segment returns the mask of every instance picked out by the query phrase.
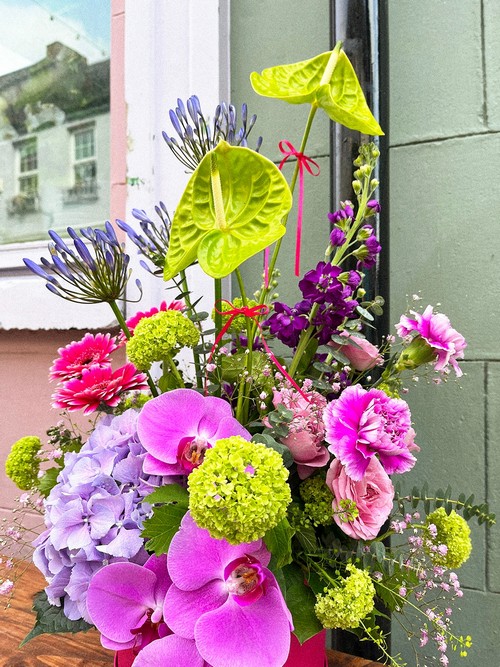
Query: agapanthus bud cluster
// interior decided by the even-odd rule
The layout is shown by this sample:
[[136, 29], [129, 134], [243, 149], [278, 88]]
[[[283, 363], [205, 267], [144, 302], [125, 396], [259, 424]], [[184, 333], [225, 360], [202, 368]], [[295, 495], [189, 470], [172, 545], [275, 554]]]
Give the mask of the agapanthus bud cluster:
[[[231, 145], [248, 147], [247, 139], [256, 121], [256, 115], [248, 116], [247, 104], [243, 104], [241, 110], [241, 126], [238, 130], [238, 121], [236, 108], [231, 104], [227, 105], [223, 102], [216, 107], [211, 128], [202, 111], [198, 96], [194, 95], [187, 99], [186, 105], [181, 99], [177, 99], [177, 107], [169, 111], [170, 120], [178, 138], [169, 135], [165, 132], [162, 133], [164, 139], [170, 149], [177, 159], [189, 169], [194, 170], [208, 152], [216, 147], [219, 142], [223, 140]], [[256, 150], [258, 151], [262, 142], [262, 137], [258, 137]]]
[[[155, 211], [159, 219], [159, 224], [152, 221], [144, 210], [133, 209], [132, 214], [139, 222], [142, 234], [139, 234], [132, 226], [121, 220], [116, 220], [117, 226], [125, 232], [138, 249], [139, 254], [141, 254], [153, 264], [159, 271], [163, 271], [165, 260], [169, 246], [171, 221], [167, 210], [163, 202], [161, 202], [155, 207]], [[147, 263], [141, 260], [140, 265], [151, 274], [152, 272]]]

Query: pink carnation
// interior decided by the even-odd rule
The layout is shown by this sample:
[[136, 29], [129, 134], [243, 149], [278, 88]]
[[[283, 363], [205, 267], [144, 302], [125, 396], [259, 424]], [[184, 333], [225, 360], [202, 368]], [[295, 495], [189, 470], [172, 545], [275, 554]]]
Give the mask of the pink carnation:
[[[369, 461], [362, 481], [354, 481], [346, 472], [345, 466], [336, 458], [332, 463], [327, 474], [326, 483], [334, 495], [332, 506], [334, 512], [333, 519], [345, 534], [356, 539], [370, 540], [375, 538], [392, 510], [394, 494], [394, 488], [390, 479], [378, 459], [374, 457]], [[351, 521], [341, 521], [344, 516], [339, 505], [342, 500], [354, 501], [358, 511], [358, 516]]]
[[462, 376], [462, 372], [456, 360], [463, 359], [467, 344], [463, 336], [453, 329], [447, 316], [440, 313], [433, 313], [433, 307], [429, 304], [422, 315], [411, 310], [416, 319], [411, 319], [405, 316], [401, 316], [400, 321], [396, 326], [397, 331], [399, 336], [404, 337], [416, 333], [432, 348], [432, 352], [436, 355], [435, 370], [444, 371], [450, 363], [458, 377]]
[[383, 358], [378, 348], [367, 340], [356, 336], [351, 336], [348, 332], [344, 331], [339, 334], [353, 342], [341, 345], [332, 341], [327, 344], [343, 353], [348, 359], [352, 368], [358, 371], [366, 371], [371, 369], [383, 362]]
[[111, 365], [109, 357], [112, 352], [117, 349], [116, 339], [109, 334], [105, 334], [99, 333], [95, 335], [88, 333], [79, 341], [74, 341], [64, 347], [58, 349], [59, 358], [53, 361], [49, 376], [51, 380], [57, 379], [65, 381], [77, 377], [81, 377], [83, 370], [93, 366], [103, 367]]
[[159, 308], [154, 307], [149, 310], [145, 312], [138, 312], [133, 316], [126, 321], [127, 326], [131, 334], [132, 334], [134, 330], [137, 325], [142, 319], [151, 317], [159, 312], [170, 310], [182, 310], [186, 307], [183, 301], [174, 300], [168, 304], [165, 300], [160, 304]]
[[133, 364], [128, 363], [113, 372], [110, 366], [104, 367], [92, 366], [83, 370], [81, 378], [75, 378], [71, 379], [61, 386], [53, 395], [53, 407], [73, 411], [83, 409], [85, 415], [97, 410], [101, 403], [111, 407], [117, 407], [123, 392], [131, 390], [141, 390], [148, 387], [145, 374], [139, 373]]
[[289, 431], [287, 436], [280, 439], [290, 450], [297, 467], [298, 474], [301, 479], [305, 479], [313, 473], [315, 468], [322, 467], [328, 463], [330, 455], [323, 443], [325, 431], [323, 420], [323, 411], [327, 403], [326, 399], [316, 391], [309, 391], [307, 381], [304, 384], [304, 394], [307, 399], [294, 389], [284, 389], [274, 392], [273, 403], [276, 408], [280, 403], [293, 412], [293, 419], [288, 423]]
[[414, 433], [411, 427], [411, 417], [409, 408], [405, 401], [388, 397], [383, 391], [375, 389], [366, 390], [357, 384], [345, 389], [339, 398], [328, 404], [324, 411], [324, 418], [326, 430], [325, 439], [331, 445], [327, 448], [345, 465], [347, 474], [355, 481], [361, 481], [372, 458], [377, 455], [387, 474], [406, 472], [412, 468], [416, 460], [409, 450], [417, 448], [413, 440]]

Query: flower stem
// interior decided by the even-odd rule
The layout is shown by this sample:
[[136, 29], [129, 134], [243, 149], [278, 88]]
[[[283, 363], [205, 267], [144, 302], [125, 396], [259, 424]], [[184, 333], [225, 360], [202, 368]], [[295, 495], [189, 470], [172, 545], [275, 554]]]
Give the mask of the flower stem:
[[[184, 295], [184, 299], [188, 310], [191, 316], [195, 315], [196, 311], [192, 304], [186, 273], [184, 270], [180, 272], [180, 282], [181, 290]], [[203, 387], [203, 383], [201, 375], [201, 370], [200, 355], [193, 350], [193, 359], [195, 368], [196, 382], [197, 388], [202, 389]], [[203, 330], [201, 322], [197, 321], [195, 323], [199, 331], [203, 341]]]
[[[236, 412], [236, 417], [243, 425], [248, 419], [249, 409], [247, 391], [247, 383], [243, 375], [239, 385]], [[255, 329], [249, 319], [246, 320], [247, 342], [247, 352], [246, 364], [247, 378], [251, 377], [252, 372], [253, 354], [253, 344], [255, 333]], [[239, 268], [235, 268], [235, 272], [238, 282], [243, 305], [246, 307], [248, 304], [244, 283]]]
[[[128, 327], [121, 311], [116, 301], [110, 301], [109, 304], [127, 340], [131, 338], [131, 333]], [[150, 371], [146, 371], [147, 380], [152, 396], [156, 398], [159, 394], [156, 386], [149, 372]]]
[[176, 380], [179, 388], [184, 388], [185, 386], [184, 381], [175, 364], [175, 363], [170, 355], [165, 355], [163, 363], [163, 375], [166, 376], [167, 368], [172, 374]]

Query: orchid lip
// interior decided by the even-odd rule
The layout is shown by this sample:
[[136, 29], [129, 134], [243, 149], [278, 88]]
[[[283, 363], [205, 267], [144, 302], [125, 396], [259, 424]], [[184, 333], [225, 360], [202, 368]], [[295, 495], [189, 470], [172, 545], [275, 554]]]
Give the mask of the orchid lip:
[[200, 436], [195, 436], [193, 437], [185, 437], [180, 440], [177, 453], [177, 460], [180, 466], [188, 473], [203, 463], [206, 450], [211, 448], [211, 444], [204, 438]]
[[224, 570], [225, 588], [239, 606], [246, 606], [258, 601], [265, 592], [265, 585], [267, 577], [265, 570], [258, 560], [251, 556], [246, 555], [229, 563]]

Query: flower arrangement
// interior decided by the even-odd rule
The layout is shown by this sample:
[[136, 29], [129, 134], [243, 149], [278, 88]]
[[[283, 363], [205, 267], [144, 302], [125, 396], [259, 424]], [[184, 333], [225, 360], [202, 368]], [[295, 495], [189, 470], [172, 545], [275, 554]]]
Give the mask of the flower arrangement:
[[[433, 306], [402, 316], [394, 334], [387, 334], [378, 346], [371, 340], [384, 300], [368, 296], [363, 283], [381, 251], [374, 222], [378, 213], [376, 166], [379, 151], [375, 142], [363, 144], [354, 165], [354, 203], [346, 200], [329, 216], [331, 231], [323, 260], [300, 275], [300, 245], [305, 168], [314, 171], [304, 153], [313, 119], [319, 109], [335, 121], [370, 136], [383, 134], [368, 107], [348, 57], [338, 44], [332, 51], [303, 62], [272, 67], [250, 77], [257, 94], [311, 107], [299, 152], [283, 141], [284, 157], [297, 160], [290, 186], [277, 166], [260, 154], [261, 137], [251, 149], [247, 140], [256, 120], [243, 105], [239, 129], [235, 107], [220, 104], [209, 124], [195, 95], [169, 112], [175, 135], [163, 135], [169, 149], [192, 174], [171, 220], [163, 203], [156, 206], [157, 222], [144, 211], [133, 210], [137, 225], [116, 221], [143, 257], [143, 267], [176, 289], [175, 299], [125, 320], [119, 305], [130, 283], [129, 256], [109, 221], [102, 229], [68, 230], [70, 242], [51, 231], [50, 259], [24, 262], [57, 297], [81, 303], [109, 303], [120, 325], [121, 334], [89, 334], [61, 349], [49, 372], [56, 385], [52, 403], [67, 416], [78, 409], [95, 418], [87, 434], [63, 420], [50, 430], [46, 448], [38, 437], [26, 436], [13, 445], [5, 470], [22, 491], [21, 505], [43, 514], [45, 530], [35, 539], [33, 561], [47, 579], [47, 587], [35, 598], [36, 623], [27, 640], [40, 633], [99, 629], [103, 646], [128, 657], [133, 667], [226, 667], [230, 665], [269, 667], [288, 665], [294, 650], [327, 628], [342, 628], [376, 643], [386, 664], [402, 667], [400, 656], [391, 655], [379, 620], [391, 612], [395, 619], [410, 610], [418, 625], [407, 632], [425, 661], [448, 665], [450, 648], [466, 655], [471, 638], [457, 635], [452, 626], [452, 604], [463, 596], [456, 570], [471, 554], [468, 520], [494, 523], [487, 506], [447, 490], [431, 494], [425, 486], [402, 495], [396, 479], [414, 467], [420, 450], [404, 394], [405, 374], [433, 374], [438, 385], [453, 372], [459, 378], [466, 341]], [[278, 280], [277, 261], [297, 182], [299, 199], [296, 268], [302, 300], [291, 306], [273, 295]], [[185, 271], [196, 262], [214, 282], [215, 300], [212, 314], [199, 311]], [[239, 268], [246, 259], [263, 252], [265, 280], [250, 299]], [[234, 274], [240, 294], [223, 300], [222, 278]], [[22, 540], [22, 527], [10, 526], [5, 537], [15, 546]], [[111, 355], [125, 346], [128, 362], [116, 369]], [[1, 579], [0, 592], [9, 595], [16, 579], [13, 574]], [[176, 355], [187, 350], [193, 362], [182, 367]]]

